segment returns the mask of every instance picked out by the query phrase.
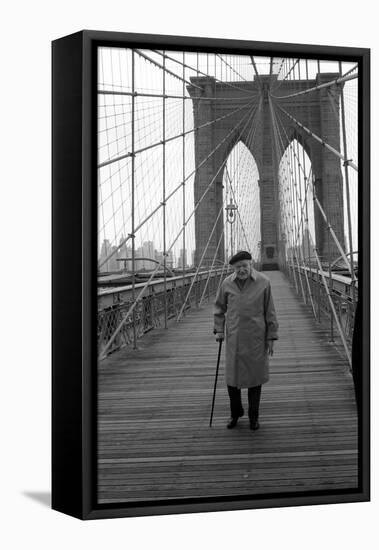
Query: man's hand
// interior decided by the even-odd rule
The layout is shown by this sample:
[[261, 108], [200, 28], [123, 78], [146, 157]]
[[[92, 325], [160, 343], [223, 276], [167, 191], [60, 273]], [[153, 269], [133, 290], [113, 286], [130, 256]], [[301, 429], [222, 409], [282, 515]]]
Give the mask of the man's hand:
[[269, 356], [272, 356], [274, 351], [274, 340], [267, 340], [266, 343], [266, 350]]
[[216, 341], [223, 341], [224, 339], [224, 333], [216, 333]]

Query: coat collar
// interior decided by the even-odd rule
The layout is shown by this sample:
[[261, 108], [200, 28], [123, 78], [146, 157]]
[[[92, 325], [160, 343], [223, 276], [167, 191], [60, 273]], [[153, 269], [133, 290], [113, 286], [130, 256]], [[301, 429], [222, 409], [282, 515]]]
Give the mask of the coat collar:
[[[257, 279], [258, 272], [252, 267], [251, 270], [250, 278], [254, 281]], [[236, 273], [234, 272], [232, 275], [232, 281], [236, 281], [235, 280], [237, 277]]]

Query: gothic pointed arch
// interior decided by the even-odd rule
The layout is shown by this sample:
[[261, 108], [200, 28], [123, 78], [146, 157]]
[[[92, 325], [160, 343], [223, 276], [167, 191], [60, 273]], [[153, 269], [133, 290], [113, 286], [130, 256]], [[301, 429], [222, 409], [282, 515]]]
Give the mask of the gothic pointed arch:
[[259, 189], [259, 170], [255, 159], [250, 150], [243, 141], [238, 140], [228, 155], [223, 171], [223, 190], [224, 204], [228, 206], [233, 205], [236, 209], [233, 215], [228, 215], [229, 209], [226, 210], [226, 218], [224, 227], [226, 238], [225, 248], [227, 257], [231, 256], [238, 250], [249, 250], [256, 265], [260, 262], [261, 220]]
[[[259, 186], [261, 217], [262, 269], [278, 269], [279, 248], [280, 242], [278, 180], [278, 159], [274, 147], [274, 136], [270, 90], [276, 76], [260, 75], [258, 80], [237, 82], [234, 87], [210, 77], [194, 77], [190, 79], [194, 86], [188, 86], [189, 95], [193, 98], [194, 125], [198, 130], [195, 134], [195, 160], [198, 167], [195, 177], [194, 190], [195, 204], [199, 204], [195, 215], [196, 263], [205, 247], [223, 201], [222, 167], [236, 143], [240, 141], [250, 150], [258, 166], [260, 177]], [[333, 220], [334, 230], [340, 242], [344, 242], [344, 217], [342, 175], [339, 158], [330, 153], [289, 118], [280, 115], [279, 139], [288, 145], [288, 139], [297, 139], [311, 160], [314, 178], [314, 189], [327, 217]], [[325, 89], [292, 97], [297, 92], [330, 81], [338, 75], [330, 73], [317, 74], [316, 80], [303, 80], [280, 83], [281, 96], [293, 95], [288, 99], [277, 98], [282, 109], [289, 112], [295, 119], [306, 122], [307, 128], [315, 134], [327, 138], [330, 145], [338, 150], [340, 145], [339, 121], [335, 114], [338, 110], [339, 93], [338, 86], [334, 91], [334, 98], [332, 103]], [[315, 213], [315, 228], [317, 247], [321, 256], [333, 259], [337, 250], [328, 248], [327, 227], [319, 213]], [[207, 251], [208, 258], [213, 258], [224, 227], [223, 215], [218, 222]], [[219, 261], [225, 261], [223, 245], [216, 254]], [[198, 203], [212, 180], [212, 187], [203, 200]]]

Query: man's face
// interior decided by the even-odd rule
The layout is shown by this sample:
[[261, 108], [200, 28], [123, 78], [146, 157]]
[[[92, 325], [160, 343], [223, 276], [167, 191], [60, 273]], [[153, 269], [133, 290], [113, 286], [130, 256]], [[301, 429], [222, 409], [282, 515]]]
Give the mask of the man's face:
[[233, 264], [233, 267], [235, 272], [238, 279], [244, 280], [248, 278], [250, 276], [251, 272], [251, 261], [249, 260], [241, 260]]

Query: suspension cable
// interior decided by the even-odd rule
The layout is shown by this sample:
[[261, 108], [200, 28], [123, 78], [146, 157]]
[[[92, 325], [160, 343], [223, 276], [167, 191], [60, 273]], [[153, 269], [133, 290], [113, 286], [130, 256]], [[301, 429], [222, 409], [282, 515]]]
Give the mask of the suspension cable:
[[[156, 66], [180, 81], [182, 81], [182, 77], [166, 68], [164, 66], [145, 54], [140, 51], [141, 50], [135, 49], [134, 51], [139, 55]], [[189, 81], [185, 81], [186, 84], [202, 90], [202, 88], [201, 87], [194, 84]]]
[[[277, 91], [283, 83], [283, 82], [287, 80], [287, 79], [291, 74], [294, 70], [296, 66], [300, 61], [300, 58], [298, 58], [293, 64], [292, 66], [287, 72], [285, 76], [281, 81], [277, 80], [278, 84], [275, 89], [275, 92], [278, 92]], [[283, 60], [284, 62], [284, 59]]]
[[[254, 112], [245, 114], [242, 118], [230, 131], [214, 149], [201, 162], [185, 179], [186, 181], [191, 177], [198, 171], [200, 167], [208, 161], [227, 139], [231, 136], [247, 117], [249, 117], [244, 127], [245, 128], [250, 119], [254, 114]], [[107, 255], [105, 259], [100, 263], [98, 267], [101, 268], [110, 258], [114, 256], [123, 245], [127, 243], [132, 236], [130, 233], [125, 239], [121, 240], [118, 246], [115, 246], [111, 253]], [[134, 233], [141, 229], [141, 227], [163, 206], [161, 202], [137, 227], [136, 226]], [[182, 186], [183, 182], [181, 182], [166, 198], [166, 203]]]
[[[230, 68], [236, 75], [240, 77], [243, 81], [248, 82], [245, 78], [236, 71], [227, 61], [223, 59], [223, 57], [218, 54], [216, 54], [226, 66]], [[227, 82], [222, 80], [223, 84], [227, 84]]]
[[[227, 159], [225, 159], [220, 165], [216, 172], [212, 178], [209, 184], [202, 195], [199, 200], [196, 204], [189, 217], [187, 218], [186, 223], [187, 225], [192, 216], [193, 216], [200, 205], [202, 201], [210, 189], [216, 178], [221, 170], [225, 165], [227, 161]], [[240, 132], [239, 136], [241, 136], [248, 123], [250, 122], [250, 118], [254, 118], [255, 114], [256, 113], [251, 113], [250, 117], [249, 118], [245, 124], [243, 129]], [[175, 243], [177, 239], [180, 235], [182, 231], [180, 231], [174, 242]], [[223, 141], [225, 141], [225, 137]]]
[[[298, 206], [299, 208], [299, 198], [297, 189], [296, 178], [294, 174], [292, 163], [292, 154], [290, 157], [289, 173], [292, 175], [292, 180], [296, 180], [292, 189], [291, 206], [296, 205], [296, 217], [293, 213], [292, 220], [292, 225], [293, 229], [297, 224], [299, 235], [300, 228]], [[304, 290], [302, 280], [300, 274], [300, 263], [298, 258], [297, 247], [297, 239], [299, 238], [294, 236], [295, 230], [292, 230], [293, 236], [293, 251], [295, 255], [296, 260], [299, 274], [299, 278], [301, 290], [304, 302], [306, 302]], [[278, 139], [282, 140], [278, 131], [277, 124], [273, 108], [271, 99], [269, 99], [271, 113], [277, 149], [280, 151], [279, 143]], [[295, 272], [294, 273], [295, 286], [297, 287]], [[283, 151], [284, 153], [285, 148], [282, 142]], [[297, 221], [295, 225], [295, 216]], [[296, 195], [296, 202], [295, 199], [295, 193]], [[292, 144], [290, 143], [291, 148]], [[288, 141], [288, 135], [287, 138]], [[304, 265], [304, 259], [303, 262]]]
[[[351, 214], [350, 201], [349, 174], [348, 167], [345, 163], [344, 167], [345, 171], [345, 185], [347, 201], [348, 226], [349, 244], [350, 255], [351, 271], [351, 276], [354, 283], [355, 275], [353, 255], [352, 233]], [[344, 92], [342, 89], [341, 96], [341, 117], [342, 127], [343, 149], [344, 155], [346, 159], [348, 153], [347, 148], [346, 128], [345, 109]], [[341, 74], [342, 68], [342, 64], [343, 63], [339, 62], [339, 70]]]
[[[183, 136], [183, 132], [176, 135], [169, 138], [164, 138], [155, 143], [134, 151], [134, 153], [130, 152], [125, 153], [125, 154], [103, 162], [98, 165], [98, 169], [102, 168], [109, 165], [120, 161], [130, 157], [134, 154], [135, 155], [145, 152], [154, 148], [158, 146], [164, 145]], [[240, 111], [249, 107], [254, 102], [250, 101], [241, 107], [236, 110], [232, 112], [196, 127], [192, 129], [187, 131], [184, 135], [187, 135], [197, 131], [198, 130], [204, 128], [222, 120], [228, 117], [232, 116]], [[165, 95], [160, 97], [166, 98]]]
[[342, 154], [328, 144], [322, 139], [312, 132], [297, 120], [281, 107], [277, 105], [278, 108], [298, 126], [302, 129], [309, 135], [330, 151], [336, 156], [349, 166], [351, 166], [354, 170], [358, 171], [358, 167], [350, 160], [348, 159]]
[[352, 358], [349, 350], [347, 344], [346, 339], [341, 326], [335, 307], [333, 300], [331, 296], [329, 287], [326, 281], [324, 273], [318, 253], [311, 236], [312, 245], [317, 263], [320, 275], [322, 279], [325, 290], [329, 303], [331, 309], [342, 341], [345, 351], [345, 353], [349, 363], [350, 369], [352, 368]]
[[[254, 143], [257, 131], [258, 125], [256, 124], [251, 126], [246, 142], [250, 150]], [[230, 176], [227, 164], [225, 168], [230, 185], [230, 189], [233, 196], [234, 203], [238, 205], [238, 202], [233, 188], [232, 181], [234, 178], [234, 173], [232, 179]], [[247, 247], [249, 248], [249, 244], [244, 225], [239, 209], [237, 209], [237, 213], [244, 235]], [[262, 104], [262, 97], [260, 103], [258, 107], [258, 112], [260, 112]]]
[[[301, 181], [300, 170], [302, 170], [304, 179], [304, 202], [303, 204], [301, 193], [301, 183], [300, 184], [300, 197], [296, 187], [296, 198], [297, 210], [300, 200], [301, 210], [301, 221], [302, 225], [298, 224], [297, 233], [293, 246], [296, 252], [296, 249], [301, 229], [303, 234], [302, 243], [303, 248], [302, 255], [303, 253], [302, 260], [303, 268], [305, 271], [304, 236], [304, 230], [306, 231], [308, 240], [308, 253], [309, 251], [309, 240], [308, 209], [308, 199], [309, 177], [307, 178], [305, 171], [305, 152], [303, 147], [303, 166], [301, 163], [299, 153], [299, 143], [297, 139], [297, 156], [294, 149], [292, 140], [290, 143], [290, 141], [284, 127], [283, 130], [291, 150], [297, 161], [298, 169], [299, 183]], [[270, 99], [276, 134], [281, 141], [284, 154], [285, 148], [278, 126], [278, 122]], [[306, 279], [308, 291], [314, 316], [316, 317], [316, 312], [308, 277], [306, 275]], [[305, 230], [304, 227], [304, 205], [306, 207]], [[303, 299], [305, 298], [305, 294], [303, 292]], [[291, 172], [292, 176], [292, 168], [290, 168]]]
[[[111, 345], [130, 315], [132, 314], [138, 302], [141, 298], [149, 285], [155, 274], [161, 266], [164, 260], [160, 260], [152, 272], [149, 278], [145, 283], [137, 297], [121, 321], [102, 351], [100, 358], [101, 359], [105, 358], [107, 352]], [[226, 158], [221, 164], [215, 175], [206, 189], [202, 196], [184, 225], [186, 225], [195, 212], [216, 178], [221, 169], [226, 164], [227, 160]], [[167, 250], [166, 255], [170, 252], [179, 237], [183, 233], [183, 228], [182, 228]], [[241, 136], [242, 134], [249, 120], [248, 120], [240, 134]], [[222, 211], [223, 204], [217, 219]], [[183, 307], [179, 315], [180, 317], [183, 310]], [[214, 231], [214, 227], [212, 231], [212, 235]], [[204, 256], [204, 251], [203, 253], [202, 260]], [[198, 269], [196, 275], [198, 274]], [[189, 293], [186, 299], [187, 300]], [[201, 265], [200, 261], [199, 265]]]
[[[207, 280], [202, 293], [199, 303], [199, 307], [201, 307], [210, 278], [211, 273], [213, 272], [214, 266], [219, 248], [223, 238], [224, 238], [225, 233], [225, 229], [223, 228], [213, 257], [211, 267], [208, 275]], [[224, 208], [225, 200], [222, 206], [222, 207], [223, 208]]]
[[224, 201], [220, 208], [217, 216], [215, 220], [210, 234], [204, 249], [196, 271], [195, 275], [192, 280], [188, 291], [184, 301], [177, 317], [177, 322], [181, 319], [185, 307], [191, 292], [194, 284], [196, 280], [201, 267], [202, 262], [206, 253], [214, 232], [217, 226], [218, 221], [223, 211], [224, 205]]
[[[332, 236], [334, 241], [340, 252], [342, 257], [346, 264], [350, 273], [351, 269], [351, 266], [341, 245], [332, 227], [320, 202], [317, 197], [313, 187], [313, 197], [315, 202], [318, 207], [323, 218], [326, 224], [328, 230]], [[286, 136], [289, 143], [291, 144], [289, 141], [288, 136], [281, 120], [283, 131]], [[300, 160], [294, 151], [295, 158], [300, 162]], [[350, 276], [354, 277], [353, 272]]]
[[325, 83], [294, 93], [282, 96], [277, 96], [270, 93], [271, 97], [278, 99], [287, 99], [295, 97], [306, 94], [326, 88], [328, 88], [334, 85], [339, 85], [345, 82], [358, 78], [358, 74], [350, 74], [348, 75], [342, 76]]
[[[208, 74], [201, 71], [197, 68], [197, 69], [188, 65], [185, 66], [185, 67], [198, 73], [197, 74], [197, 75], [201, 75], [210, 78], [214, 78], [216, 81], [226, 85], [233, 88], [241, 91], [245, 93], [251, 93], [251, 90], [247, 90], [230, 83], [222, 80], [215, 77], [213, 77]], [[165, 57], [172, 61], [181, 65], [182, 63], [180, 60], [167, 56]], [[163, 56], [163, 55], [160, 51], [156, 50], [151, 50], [158, 54]], [[199, 88], [199, 86], [189, 83], [189, 84], [195, 86], [193, 87]], [[221, 57], [216, 54], [214, 55], [216, 56]], [[224, 61], [221, 59], [220, 57], [221, 61]], [[200, 89], [202, 89], [201, 86]]]
[[[201, 96], [177, 95], [165, 94], [166, 99], [190, 100], [195, 101], [201, 101], [205, 99], [213, 101], [232, 101], [236, 102], [241, 101], [246, 101], [246, 97], [228, 97], [206, 96], [207, 97]], [[124, 91], [102, 90], [99, 89], [97, 92], [100, 95], [132, 96], [133, 95], [136, 97], [161, 98], [162, 94], [155, 93], [141, 92], [136, 91], [134, 92]], [[250, 97], [256, 96], [259, 94], [250, 94], [249, 98]]]

